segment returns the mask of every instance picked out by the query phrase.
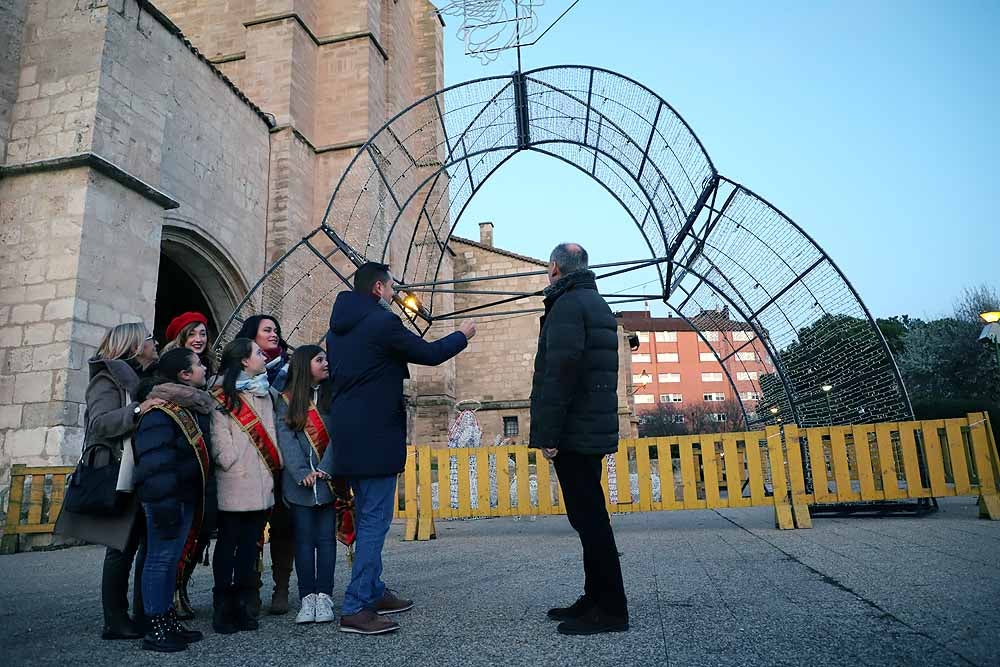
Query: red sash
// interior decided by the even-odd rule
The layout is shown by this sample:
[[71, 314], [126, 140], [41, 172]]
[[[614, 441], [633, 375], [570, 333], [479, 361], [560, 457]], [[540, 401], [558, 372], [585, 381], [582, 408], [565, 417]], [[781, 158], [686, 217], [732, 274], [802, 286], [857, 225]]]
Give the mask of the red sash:
[[273, 440], [267, 432], [259, 416], [246, 400], [240, 400], [240, 405], [235, 411], [229, 410], [226, 404], [222, 389], [217, 387], [210, 393], [237, 422], [253, 443], [261, 458], [272, 474], [277, 473], [282, 467], [279, 451]]
[[176, 404], [168, 402], [151, 409], [162, 411], [178, 426], [192, 448], [199, 463], [202, 483], [202, 492], [198, 497], [197, 508], [183, 548], [177, 571], [177, 586], [182, 585], [184, 571], [193, 565], [197, 555], [197, 543], [204, 517], [204, 506], [205, 488], [210, 465], [209, 450], [203, 434], [195, 419], [189, 411]]
[[[326, 481], [335, 498], [334, 505], [337, 516], [337, 540], [349, 547], [356, 541], [354, 500], [352, 496], [350, 485], [346, 478], [336, 477]], [[306, 417], [306, 422], [303, 432], [318, 457], [321, 461], [330, 442], [330, 436], [315, 403], [311, 402]], [[286, 402], [290, 403], [287, 393], [284, 395]]]

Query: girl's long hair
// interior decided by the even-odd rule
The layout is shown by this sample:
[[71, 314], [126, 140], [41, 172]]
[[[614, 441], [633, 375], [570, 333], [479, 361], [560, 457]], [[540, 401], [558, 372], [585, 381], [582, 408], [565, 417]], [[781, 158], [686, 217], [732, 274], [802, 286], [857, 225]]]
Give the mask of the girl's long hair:
[[288, 351], [289, 345], [283, 337], [280, 323], [277, 318], [266, 314], [255, 314], [245, 319], [241, 328], [236, 334], [237, 338], [247, 338], [251, 340], [255, 340], [262, 320], [271, 320], [275, 325], [275, 330], [278, 336], [279, 342], [279, 346], [283, 353]]
[[311, 369], [311, 362], [318, 355], [325, 351], [320, 347], [315, 345], [303, 345], [295, 350], [291, 358], [288, 377], [285, 392], [288, 402], [288, 412], [285, 421], [292, 430], [299, 431], [304, 430], [307, 420], [307, 414], [312, 397], [313, 380]]
[[253, 340], [246, 338], [236, 338], [223, 348], [220, 365], [220, 373], [222, 377], [222, 390], [225, 407], [231, 412], [236, 410], [243, 404], [236, 389], [236, 383], [243, 370], [242, 362], [251, 356], [253, 349]]
[[[177, 336], [166, 344], [162, 350], [164, 354], [174, 349], [185, 347], [188, 338], [192, 331], [198, 326], [206, 326], [200, 322], [194, 322], [184, 327]], [[199, 359], [206, 369], [206, 377], [210, 377], [214, 375], [214, 365], [211, 352], [212, 346], [210, 341], [206, 339], [206, 344], [205, 351], [199, 355]]]

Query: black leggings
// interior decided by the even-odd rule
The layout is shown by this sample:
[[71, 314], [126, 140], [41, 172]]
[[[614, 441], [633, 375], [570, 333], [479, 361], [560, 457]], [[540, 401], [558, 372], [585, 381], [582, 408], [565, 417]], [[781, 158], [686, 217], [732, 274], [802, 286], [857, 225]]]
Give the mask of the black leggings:
[[218, 537], [213, 559], [213, 570], [216, 590], [221, 591], [232, 588], [245, 590], [258, 588], [255, 569], [258, 552], [258, 543], [262, 535], [269, 514], [268, 510], [249, 512], [231, 512], [219, 511], [217, 517]]

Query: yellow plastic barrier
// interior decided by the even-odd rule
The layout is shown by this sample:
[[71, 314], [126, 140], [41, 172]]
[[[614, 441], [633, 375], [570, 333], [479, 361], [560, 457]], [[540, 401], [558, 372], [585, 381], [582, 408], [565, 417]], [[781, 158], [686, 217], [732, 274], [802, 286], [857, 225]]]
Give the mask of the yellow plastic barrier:
[[[851, 503], [968, 495], [978, 495], [981, 517], [1000, 520], [1000, 461], [987, 414], [974, 412], [964, 418], [801, 429], [772, 426], [760, 431], [623, 440], [601, 475], [609, 511], [628, 512], [773, 506], [778, 528], [809, 528], [809, 506], [833, 503]], [[554, 468], [537, 450], [514, 446], [450, 449], [409, 446], [404, 474], [400, 475], [395, 516], [405, 520], [404, 540], [427, 540], [436, 537], [434, 519], [565, 514], [565, 507]], [[66, 479], [73, 467], [30, 467], [15, 464], [12, 469], [10, 501], [0, 554], [16, 552], [20, 534], [51, 533], [61, 508]], [[451, 492], [453, 475], [456, 481], [454, 503]]]
[[[975, 413], [957, 419], [811, 428], [773, 426], [761, 431], [623, 440], [603, 470], [602, 481], [609, 511], [624, 512], [773, 506], [778, 528], [810, 528], [809, 506], [836, 503], [852, 503], [967, 495], [979, 495], [981, 516], [1000, 520], [998, 454], [986, 413]], [[554, 470], [538, 451], [522, 446], [444, 449], [421, 446], [408, 448], [404, 506], [396, 514], [407, 518], [406, 539], [430, 539], [434, 532], [433, 519], [548, 515], [566, 513]], [[496, 487], [489, 487], [492, 470]], [[456, 479], [454, 498], [451, 479]]]
[[[76, 469], [72, 466], [44, 467], [30, 467], [23, 465], [13, 465], [11, 471], [11, 482], [4, 535], [0, 547], [0, 554], [14, 554], [18, 548], [18, 536], [24, 534], [52, 534], [61, 508], [66, 486], [66, 477]], [[26, 488], [28, 500], [25, 507]]]

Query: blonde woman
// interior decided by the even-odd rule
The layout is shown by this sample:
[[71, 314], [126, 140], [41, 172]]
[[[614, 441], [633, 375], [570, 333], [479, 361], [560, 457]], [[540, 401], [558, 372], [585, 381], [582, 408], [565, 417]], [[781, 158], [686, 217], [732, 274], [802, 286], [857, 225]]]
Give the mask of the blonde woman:
[[[132, 399], [140, 379], [157, 359], [156, 343], [142, 323], [126, 323], [112, 328], [103, 338], [95, 356], [89, 360], [89, 382], [86, 392], [85, 434], [84, 449], [102, 444], [115, 460], [121, 460], [124, 443], [133, 435], [141, 415], [164, 401], [152, 398], [141, 403]], [[131, 493], [121, 512], [114, 516], [93, 516], [61, 511], [55, 532], [90, 542], [107, 546], [103, 569], [101, 590], [104, 616], [103, 640], [142, 638], [142, 626], [141, 577], [145, 539], [144, 520], [138, 520], [142, 511]], [[136, 559], [136, 578], [133, 600], [136, 621], [131, 620], [128, 613], [128, 587], [130, 572]], [[94, 460], [95, 466], [110, 462], [104, 453], [104, 461]]]

